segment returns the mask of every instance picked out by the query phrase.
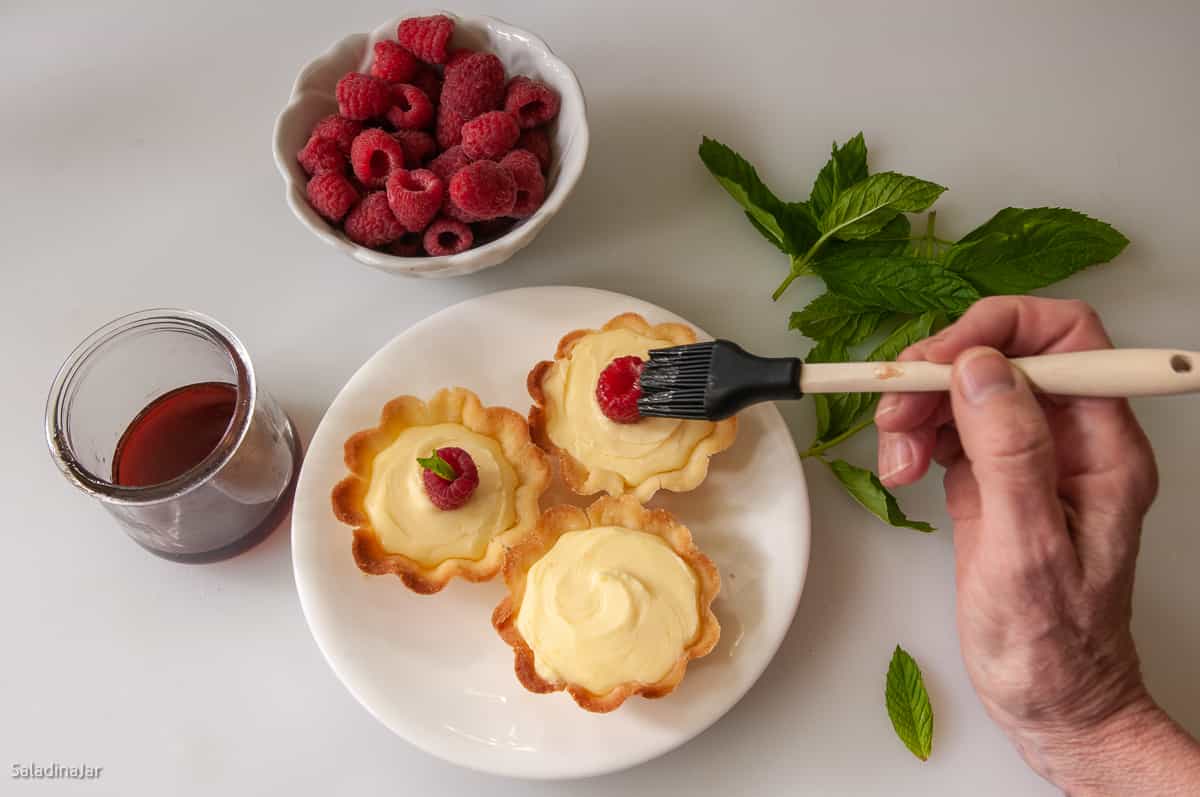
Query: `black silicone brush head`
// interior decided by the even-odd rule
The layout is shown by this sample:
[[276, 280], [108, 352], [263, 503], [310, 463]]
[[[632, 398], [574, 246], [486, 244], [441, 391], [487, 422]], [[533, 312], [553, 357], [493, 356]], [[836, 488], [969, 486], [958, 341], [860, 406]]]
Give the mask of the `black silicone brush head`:
[[753, 355], [730, 341], [718, 340], [651, 351], [640, 378], [642, 395], [638, 402], [639, 413], [644, 416], [718, 420], [731, 416], [745, 407], [762, 401], [801, 398], [799, 383], [801, 362], [793, 358], [764, 358]]

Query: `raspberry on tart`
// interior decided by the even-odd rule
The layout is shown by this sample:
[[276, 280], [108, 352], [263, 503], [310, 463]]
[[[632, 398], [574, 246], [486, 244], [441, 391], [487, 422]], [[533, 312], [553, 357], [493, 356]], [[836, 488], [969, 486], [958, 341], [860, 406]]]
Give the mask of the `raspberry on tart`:
[[[474, 393], [462, 388], [441, 390], [426, 402], [412, 396], [397, 397], [384, 406], [378, 426], [355, 434], [344, 443], [345, 462], [351, 473], [333, 488], [331, 499], [335, 517], [354, 528], [352, 550], [357, 566], [371, 575], [395, 574], [409, 589], [422, 594], [438, 593], [454, 576], [481, 582], [497, 575], [506, 549], [522, 541], [537, 522], [540, 498], [550, 482], [550, 470], [545, 455], [531, 440], [526, 422], [518, 413], [503, 407], [484, 407]], [[452, 469], [454, 478], [446, 479], [429, 470], [438, 467], [431, 453]]]

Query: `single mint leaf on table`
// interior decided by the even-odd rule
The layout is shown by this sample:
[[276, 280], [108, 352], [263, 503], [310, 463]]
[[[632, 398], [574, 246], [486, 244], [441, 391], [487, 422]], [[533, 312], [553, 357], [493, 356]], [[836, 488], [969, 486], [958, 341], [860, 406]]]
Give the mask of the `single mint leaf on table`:
[[423, 458], [417, 457], [417, 463], [424, 469], [432, 472], [446, 481], [454, 481], [458, 475], [452, 466], [435, 452], [428, 457]]
[[832, 145], [831, 157], [819, 173], [813, 186], [809, 202], [814, 215], [820, 218], [842, 191], [863, 180], [868, 176], [867, 159], [867, 149], [863, 134], [860, 132], [839, 148], [836, 142]]
[[734, 151], [717, 141], [704, 137], [699, 149], [699, 155], [704, 164], [721, 185], [742, 207], [760, 232], [777, 247], [786, 252], [797, 253], [797, 248], [780, 223], [778, 216], [784, 210], [784, 203], [775, 196], [760, 179], [754, 167]]
[[847, 240], [867, 238], [879, 232], [901, 212], [919, 212], [927, 209], [947, 189], [931, 182], [893, 172], [885, 172], [870, 176], [842, 192], [820, 218], [819, 225], [823, 235]]
[[854, 499], [879, 518], [892, 526], [908, 528], [924, 532], [931, 532], [936, 529], [928, 523], [909, 519], [900, 508], [895, 498], [882, 484], [878, 478], [872, 471], [855, 466], [842, 460], [835, 460], [825, 462], [837, 478]]
[[937, 310], [949, 313], [961, 313], [980, 297], [979, 292], [959, 274], [948, 270], [935, 261], [903, 255], [860, 257], [847, 254], [814, 262], [812, 267], [825, 281], [830, 290], [870, 308], [885, 309], [908, 314], [919, 314], [929, 310]]
[[869, 309], [843, 296], [828, 292], [818, 296], [801, 310], [791, 314], [789, 327], [814, 340], [832, 339], [848, 346], [857, 345], [871, 336], [889, 314], [888, 311]]
[[885, 699], [888, 714], [897, 736], [916, 757], [923, 761], [927, 761], [932, 751], [933, 714], [929, 698], [919, 667], [910, 654], [897, 644], [890, 662], [885, 680]]
[[957, 242], [948, 252], [947, 267], [961, 274], [982, 292], [988, 294], [1023, 294], [1055, 283], [1086, 267], [1112, 260], [1127, 246], [1128, 239], [1108, 224], [1072, 210], [1057, 208], [1006, 208]]

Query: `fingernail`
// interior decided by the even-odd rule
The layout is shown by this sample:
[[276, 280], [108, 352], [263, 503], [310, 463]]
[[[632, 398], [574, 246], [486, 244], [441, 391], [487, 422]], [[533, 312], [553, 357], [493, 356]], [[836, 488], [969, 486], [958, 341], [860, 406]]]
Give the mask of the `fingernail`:
[[907, 435], [899, 434], [895, 435], [888, 435], [880, 439], [880, 454], [879, 458], [880, 480], [884, 482], [904, 471], [912, 465], [914, 458], [912, 442]]
[[959, 381], [964, 396], [968, 402], [974, 405], [981, 405], [994, 395], [1007, 392], [1016, 386], [1012, 367], [1006, 358], [997, 351], [989, 349], [980, 349], [966, 358], [958, 367]]
[[878, 403], [875, 415], [876, 419], [894, 412], [900, 407], [900, 395], [889, 393], [883, 396]]

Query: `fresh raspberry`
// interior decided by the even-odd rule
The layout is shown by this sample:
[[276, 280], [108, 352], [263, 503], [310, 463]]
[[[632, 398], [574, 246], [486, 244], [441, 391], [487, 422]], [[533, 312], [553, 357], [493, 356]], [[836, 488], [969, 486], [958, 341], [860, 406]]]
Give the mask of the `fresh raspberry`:
[[499, 163], [512, 175], [516, 185], [516, 199], [510, 215], [517, 218], [525, 218], [532, 215], [543, 203], [545, 196], [545, 181], [536, 155], [526, 150], [512, 150]]
[[442, 212], [448, 218], [467, 224], [471, 224], [482, 221], [479, 217], [472, 215], [456, 205], [451, 198], [448, 190], [446, 190], [443, 203]]
[[343, 226], [346, 234], [352, 241], [361, 245], [374, 248], [383, 246], [399, 238], [405, 232], [404, 228], [391, 212], [385, 191], [376, 191], [366, 195], [347, 215]]
[[515, 146], [519, 149], [525, 149], [533, 153], [538, 159], [544, 173], [549, 169], [551, 161], [551, 146], [547, 132], [543, 127], [523, 131]]
[[601, 411], [612, 421], [623, 424], [634, 423], [641, 418], [637, 403], [642, 394], [640, 383], [640, 376], [644, 367], [644, 361], [636, 356], [624, 356], [616, 359], [601, 372], [597, 384], [595, 394]]
[[518, 75], [509, 82], [505, 92], [504, 109], [516, 117], [523, 129], [529, 129], [545, 124], [557, 116], [560, 108], [560, 98], [558, 93], [547, 84]]
[[308, 174], [312, 175], [327, 172], [340, 172], [344, 168], [346, 161], [336, 142], [325, 138], [321, 138], [314, 135], [308, 141], [304, 147], [297, 155], [297, 160]]
[[473, 234], [470, 227], [465, 223], [445, 217], [439, 217], [426, 229], [423, 240], [424, 250], [431, 256], [442, 256], [456, 254], [470, 248], [473, 243]]
[[459, 48], [450, 52], [444, 66], [444, 74], [450, 71], [467, 58], [476, 53], [476, 51], [466, 48]]
[[481, 160], [464, 167], [450, 179], [450, 193], [452, 202], [467, 213], [481, 220], [510, 215], [516, 200], [516, 183], [507, 170], [493, 161]]
[[433, 67], [422, 63], [417, 73], [409, 82], [411, 84], [422, 90], [435, 106], [439, 105], [442, 89], [442, 79]]
[[419, 257], [424, 255], [424, 250], [422, 245], [423, 237], [423, 232], [406, 231], [402, 236], [394, 241], [386, 247], [386, 251], [390, 254], [401, 257]]
[[345, 176], [340, 171], [328, 171], [317, 174], [306, 185], [306, 193], [309, 204], [323, 217], [334, 223], [340, 221], [359, 199], [359, 193]]
[[444, 182], [448, 183], [451, 177], [458, 171], [472, 162], [470, 158], [465, 154], [461, 145], [456, 145], [447, 149], [436, 157], [428, 164], [427, 168], [439, 176]]
[[511, 114], [501, 111], [491, 111], [483, 114], [464, 124], [461, 130], [463, 151], [473, 159], [497, 159], [512, 149], [520, 135], [520, 129], [515, 118]]
[[453, 510], [465, 505], [479, 484], [479, 478], [476, 465], [468, 452], [458, 447], [444, 447], [436, 450], [436, 455], [450, 465], [457, 476], [452, 480], [446, 480], [431, 470], [422, 469], [422, 477], [426, 493], [432, 503], [441, 510]]
[[427, 63], [444, 64], [448, 57], [447, 47], [455, 26], [454, 20], [444, 15], [431, 16], [406, 19], [400, 22], [397, 31], [397, 37], [399, 44], [406, 48], [419, 58]]
[[484, 112], [501, 109], [505, 94], [505, 77], [503, 64], [495, 54], [477, 52], [461, 60], [445, 77], [442, 94], [442, 104], [469, 120]]
[[319, 121], [312, 129], [312, 136], [331, 140], [335, 142], [340, 150], [344, 155], [349, 156], [353, 139], [362, 131], [363, 126], [360, 122], [343, 117], [337, 114], [332, 114]]
[[351, 162], [355, 176], [368, 188], [382, 188], [390, 171], [405, 167], [405, 152], [400, 142], [383, 130], [376, 128], [365, 129], [352, 143]]
[[461, 143], [461, 128], [469, 119], [457, 113], [443, 104], [438, 108], [436, 126], [436, 135], [437, 143], [442, 149], [447, 150]]
[[364, 74], [351, 72], [346, 75], [336, 84], [336, 95], [340, 114], [348, 119], [363, 120], [383, 116], [394, 101], [389, 85], [379, 78]]
[[374, 61], [371, 66], [370, 74], [389, 83], [407, 83], [414, 77], [418, 70], [420, 63], [416, 57], [408, 50], [399, 44], [388, 39], [374, 44]]
[[510, 218], [497, 218], [472, 224], [472, 228], [475, 244], [479, 245], [493, 241], [507, 234], [512, 228], [515, 222]]
[[428, 132], [415, 130], [398, 130], [391, 135], [402, 145], [405, 153], [407, 165], [411, 168], [417, 168], [428, 159], [432, 158], [437, 151], [437, 145], [434, 139]]
[[420, 130], [430, 127], [434, 120], [434, 108], [432, 103], [418, 87], [408, 84], [392, 84], [394, 104], [387, 112], [387, 120], [398, 129]]
[[411, 171], [399, 169], [392, 172], [388, 178], [386, 191], [390, 207], [396, 219], [409, 231], [417, 231], [424, 230], [438, 213], [442, 206], [444, 190], [444, 183], [434, 172], [424, 169]]

